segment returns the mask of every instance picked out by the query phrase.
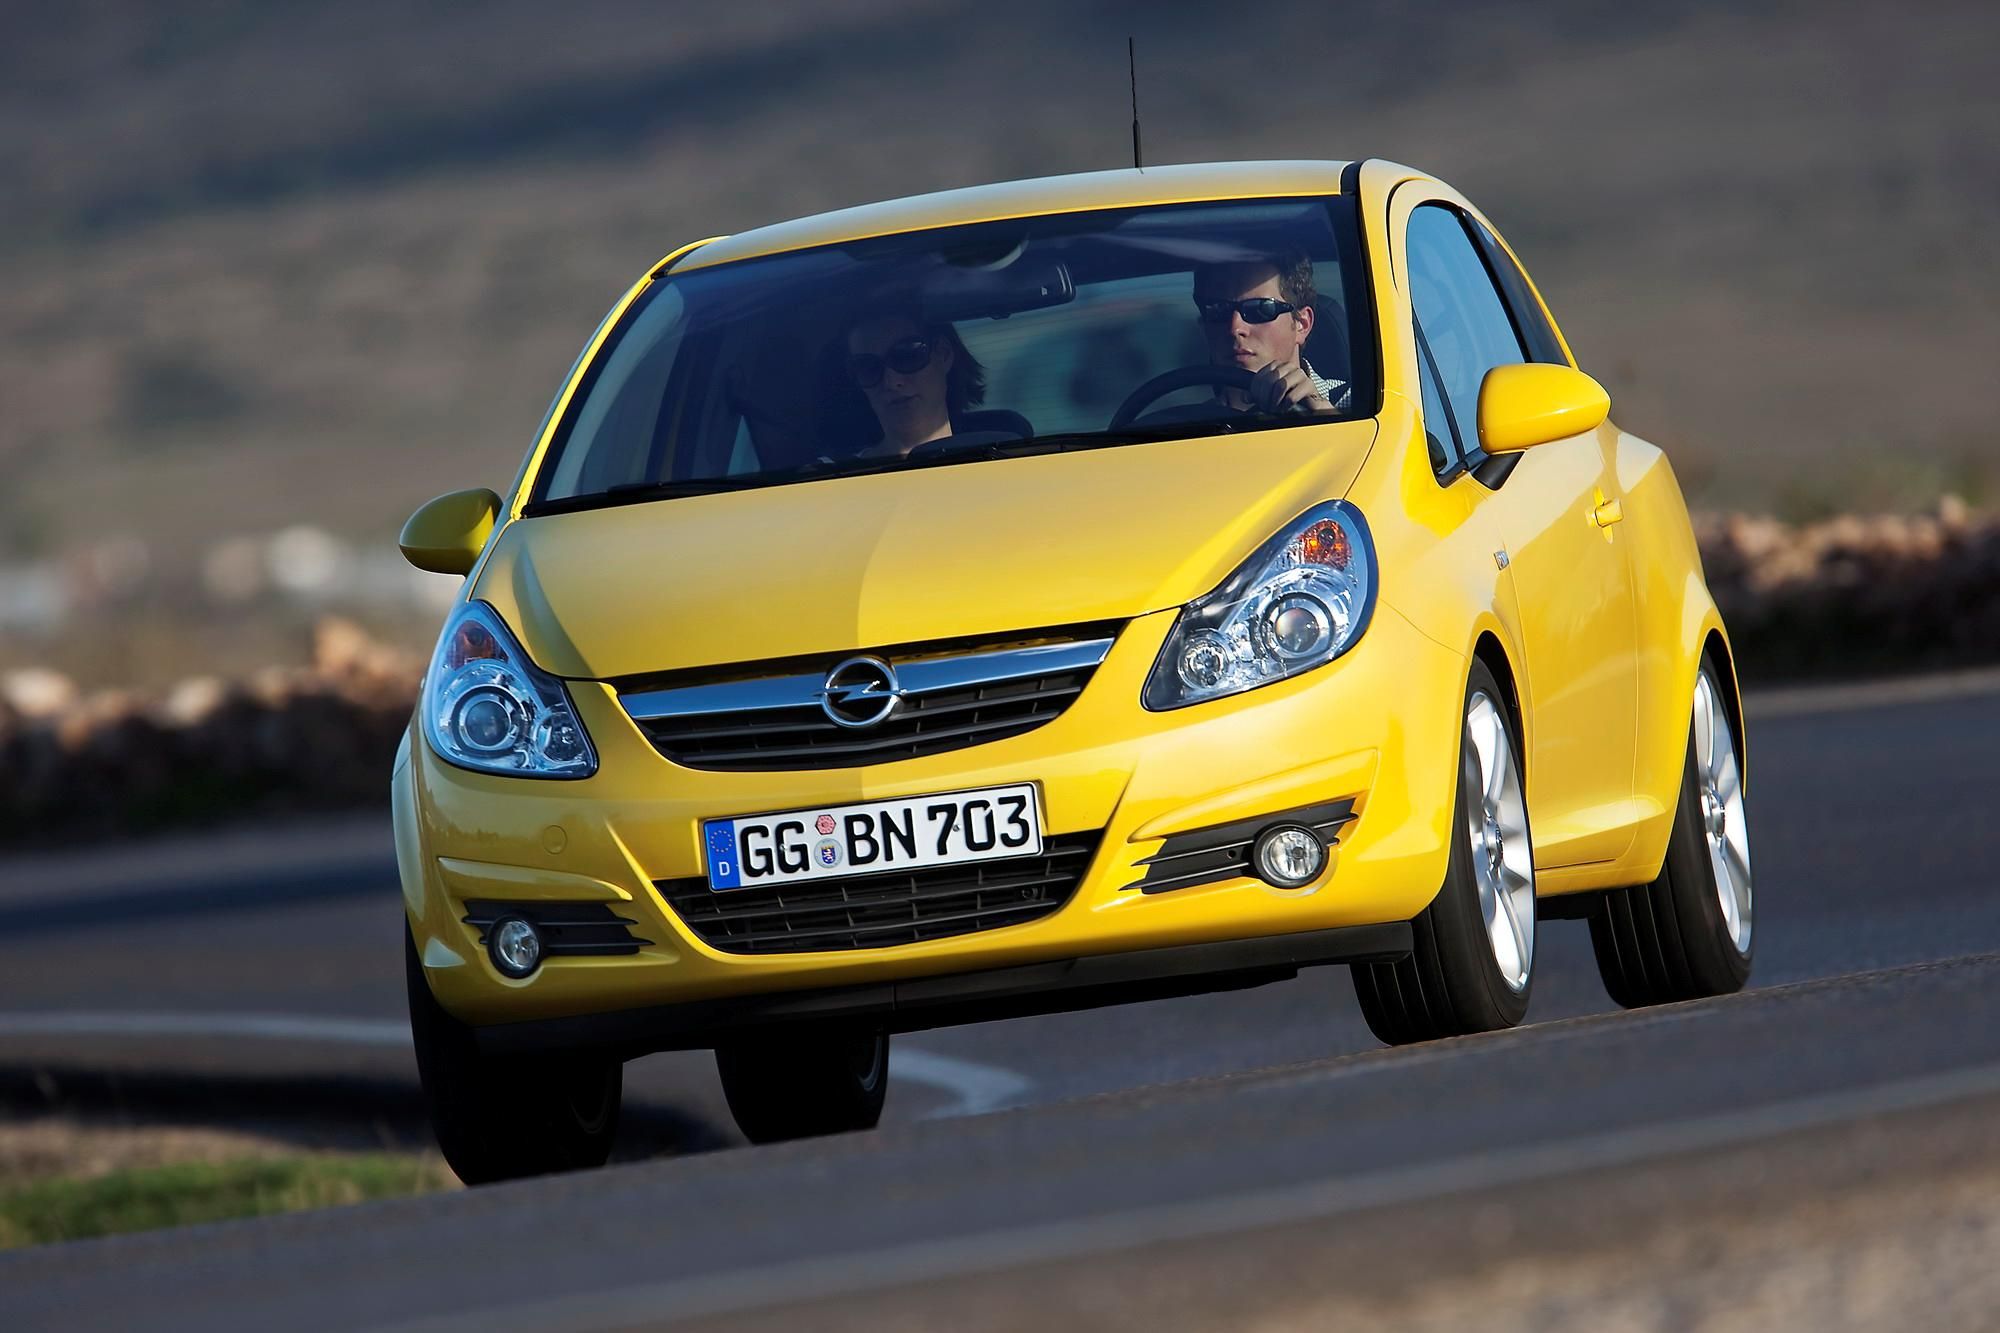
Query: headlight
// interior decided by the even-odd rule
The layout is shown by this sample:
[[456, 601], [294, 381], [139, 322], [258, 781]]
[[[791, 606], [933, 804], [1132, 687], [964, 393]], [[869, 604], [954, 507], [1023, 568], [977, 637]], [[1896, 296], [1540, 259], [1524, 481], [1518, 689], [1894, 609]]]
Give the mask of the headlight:
[[426, 733], [432, 749], [448, 762], [467, 769], [525, 777], [582, 778], [596, 772], [597, 759], [562, 682], [533, 666], [493, 609], [482, 602], [468, 602], [448, 619], [426, 678], [421, 705]]
[[1142, 695], [1146, 708], [1159, 711], [1202, 702], [1281, 680], [1329, 662], [1349, 649], [1364, 632], [1373, 604], [1376, 583], [1372, 541], [1360, 512], [1342, 500], [1313, 507], [1271, 538], [1212, 592], [1185, 607], [1161, 651]]

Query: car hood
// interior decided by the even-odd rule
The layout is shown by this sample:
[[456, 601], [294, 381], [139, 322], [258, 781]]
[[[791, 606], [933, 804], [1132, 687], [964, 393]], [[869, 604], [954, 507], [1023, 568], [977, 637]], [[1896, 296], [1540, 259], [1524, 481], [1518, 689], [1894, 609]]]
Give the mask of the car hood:
[[531, 659], [558, 676], [597, 679], [1121, 619], [1185, 603], [1209, 590], [1278, 526], [1314, 503], [1346, 493], [1374, 437], [1376, 424], [1368, 420], [1024, 457], [800, 483], [515, 520], [501, 530], [470, 595], [487, 600], [519, 634]]

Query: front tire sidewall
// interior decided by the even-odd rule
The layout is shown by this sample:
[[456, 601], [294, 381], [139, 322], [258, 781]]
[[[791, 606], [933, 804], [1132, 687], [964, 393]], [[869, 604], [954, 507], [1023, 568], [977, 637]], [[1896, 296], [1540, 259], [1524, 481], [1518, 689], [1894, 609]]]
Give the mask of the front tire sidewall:
[[[1453, 814], [1451, 859], [1446, 881], [1431, 909], [1437, 946], [1454, 971], [1472, 985], [1454, 988], [1458, 1007], [1469, 1031], [1493, 1030], [1518, 1025], [1525, 1016], [1533, 988], [1536, 951], [1531, 952], [1527, 978], [1518, 992], [1508, 985], [1494, 956], [1479, 900], [1479, 890], [1466, 831], [1467, 809], [1478, 793], [1468, 789], [1478, 771], [1469, 754], [1470, 742], [1462, 720], [1458, 791]], [[1461, 719], [1481, 692], [1491, 698], [1506, 722], [1512, 746], [1511, 760], [1525, 795], [1525, 775], [1521, 772], [1522, 727], [1506, 696], [1485, 664], [1474, 660]], [[1532, 912], [1527, 923], [1531, 935], [1535, 929]], [[1532, 850], [1532, 828], [1529, 824], [1529, 843]]]
[[440, 1151], [459, 1179], [470, 1185], [601, 1166], [607, 1161], [616, 1133], [622, 1096], [622, 1062], [609, 1056], [577, 1055], [501, 1060], [482, 1051], [471, 1028], [449, 1015], [432, 995], [406, 922], [406, 978], [412, 1034], [419, 1074]]
[[[1433, 902], [1412, 921], [1412, 954], [1395, 963], [1355, 964], [1352, 974], [1358, 1002], [1371, 1031], [1386, 1044], [1399, 1045], [1503, 1029], [1517, 1025], [1525, 1017], [1533, 987], [1533, 951], [1524, 983], [1518, 991], [1508, 985], [1494, 956], [1481, 907], [1466, 819], [1469, 804], [1481, 798], [1467, 771], [1478, 772], [1468, 753], [1471, 744], [1466, 720], [1473, 700], [1482, 694], [1491, 699], [1506, 723], [1515, 778], [1524, 782], [1520, 720], [1489, 668], [1474, 660], [1459, 713], [1459, 744], [1445, 878]], [[1523, 800], [1523, 831], [1532, 865], [1532, 833]]]
[[832, 1026], [746, 1035], [716, 1048], [717, 1069], [729, 1107], [742, 1133], [755, 1144], [871, 1129], [879, 1122], [887, 1094], [889, 1035], [868, 1027]]

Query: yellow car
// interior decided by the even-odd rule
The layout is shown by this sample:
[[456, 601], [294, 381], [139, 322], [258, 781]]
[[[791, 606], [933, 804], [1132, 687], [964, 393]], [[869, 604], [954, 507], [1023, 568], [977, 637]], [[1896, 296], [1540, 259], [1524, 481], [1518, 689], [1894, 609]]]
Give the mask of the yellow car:
[[414, 1036], [441, 1147], [468, 1182], [602, 1163], [616, 1119], [623, 1059], [659, 1049], [713, 1049], [734, 1116], [756, 1141], [871, 1127], [882, 1109], [891, 1032], [1275, 981], [1310, 965], [1349, 963], [1367, 1022], [1391, 1044], [1502, 1028], [1522, 1021], [1534, 980], [1537, 917], [1587, 917], [1610, 995], [1632, 1006], [1736, 990], [1750, 970], [1752, 921], [1741, 714], [1730, 650], [1667, 458], [1617, 426], [1508, 246], [1465, 198], [1421, 172], [1374, 160], [1177, 166], [1000, 184], [845, 210], [682, 247], [647, 272], [612, 309], [560, 389], [509, 493], [454, 492], [417, 511], [400, 543], [419, 568], [465, 575], [392, 776]]

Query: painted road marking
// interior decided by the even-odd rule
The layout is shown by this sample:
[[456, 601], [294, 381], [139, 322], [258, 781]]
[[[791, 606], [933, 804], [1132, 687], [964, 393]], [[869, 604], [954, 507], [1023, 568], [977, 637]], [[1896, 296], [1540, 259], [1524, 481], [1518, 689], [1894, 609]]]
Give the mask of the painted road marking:
[[409, 1047], [411, 1040], [408, 1023], [273, 1014], [128, 1013], [84, 1011], [37, 1014], [0, 1013], [0, 1037], [170, 1037], [227, 1039], [248, 1038], [378, 1047]]
[[[1626, 1166], [1687, 1153], [1731, 1148], [1781, 1135], [2000, 1094], [2000, 1064], [1986, 1065], [1679, 1121], [1626, 1128], [1523, 1148], [1495, 1150], [1266, 1190], [976, 1233], [958, 1237], [582, 1293], [479, 1314], [481, 1333], [658, 1324], [671, 1320], [735, 1313], [1185, 1240], [1301, 1223], [1598, 1169]], [[388, 1333], [441, 1333], [470, 1326], [462, 1315], [392, 1325]]]
[[893, 1078], [907, 1079], [946, 1091], [959, 1099], [957, 1103], [936, 1109], [924, 1116], [928, 1119], [980, 1114], [1022, 1103], [1033, 1081], [1011, 1070], [900, 1046], [892, 1046], [890, 1070]]
[[[206, 1039], [258, 1039], [408, 1049], [412, 1040], [407, 1022], [328, 1018], [305, 1015], [204, 1013], [121, 1013], [113, 1011], [74, 1011], [47, 1013], [0, 1013], [0, 1037], [156, 1037]], [[897, 1045], [892, 1051], [891, 1072], [894, 1078], [937, 1089], [955, 1100], [928, 1113], [924, 1118], [944, 1118], [980, 1114], [1022, 1102], [1033, 1082], [1015, 1071]]]

